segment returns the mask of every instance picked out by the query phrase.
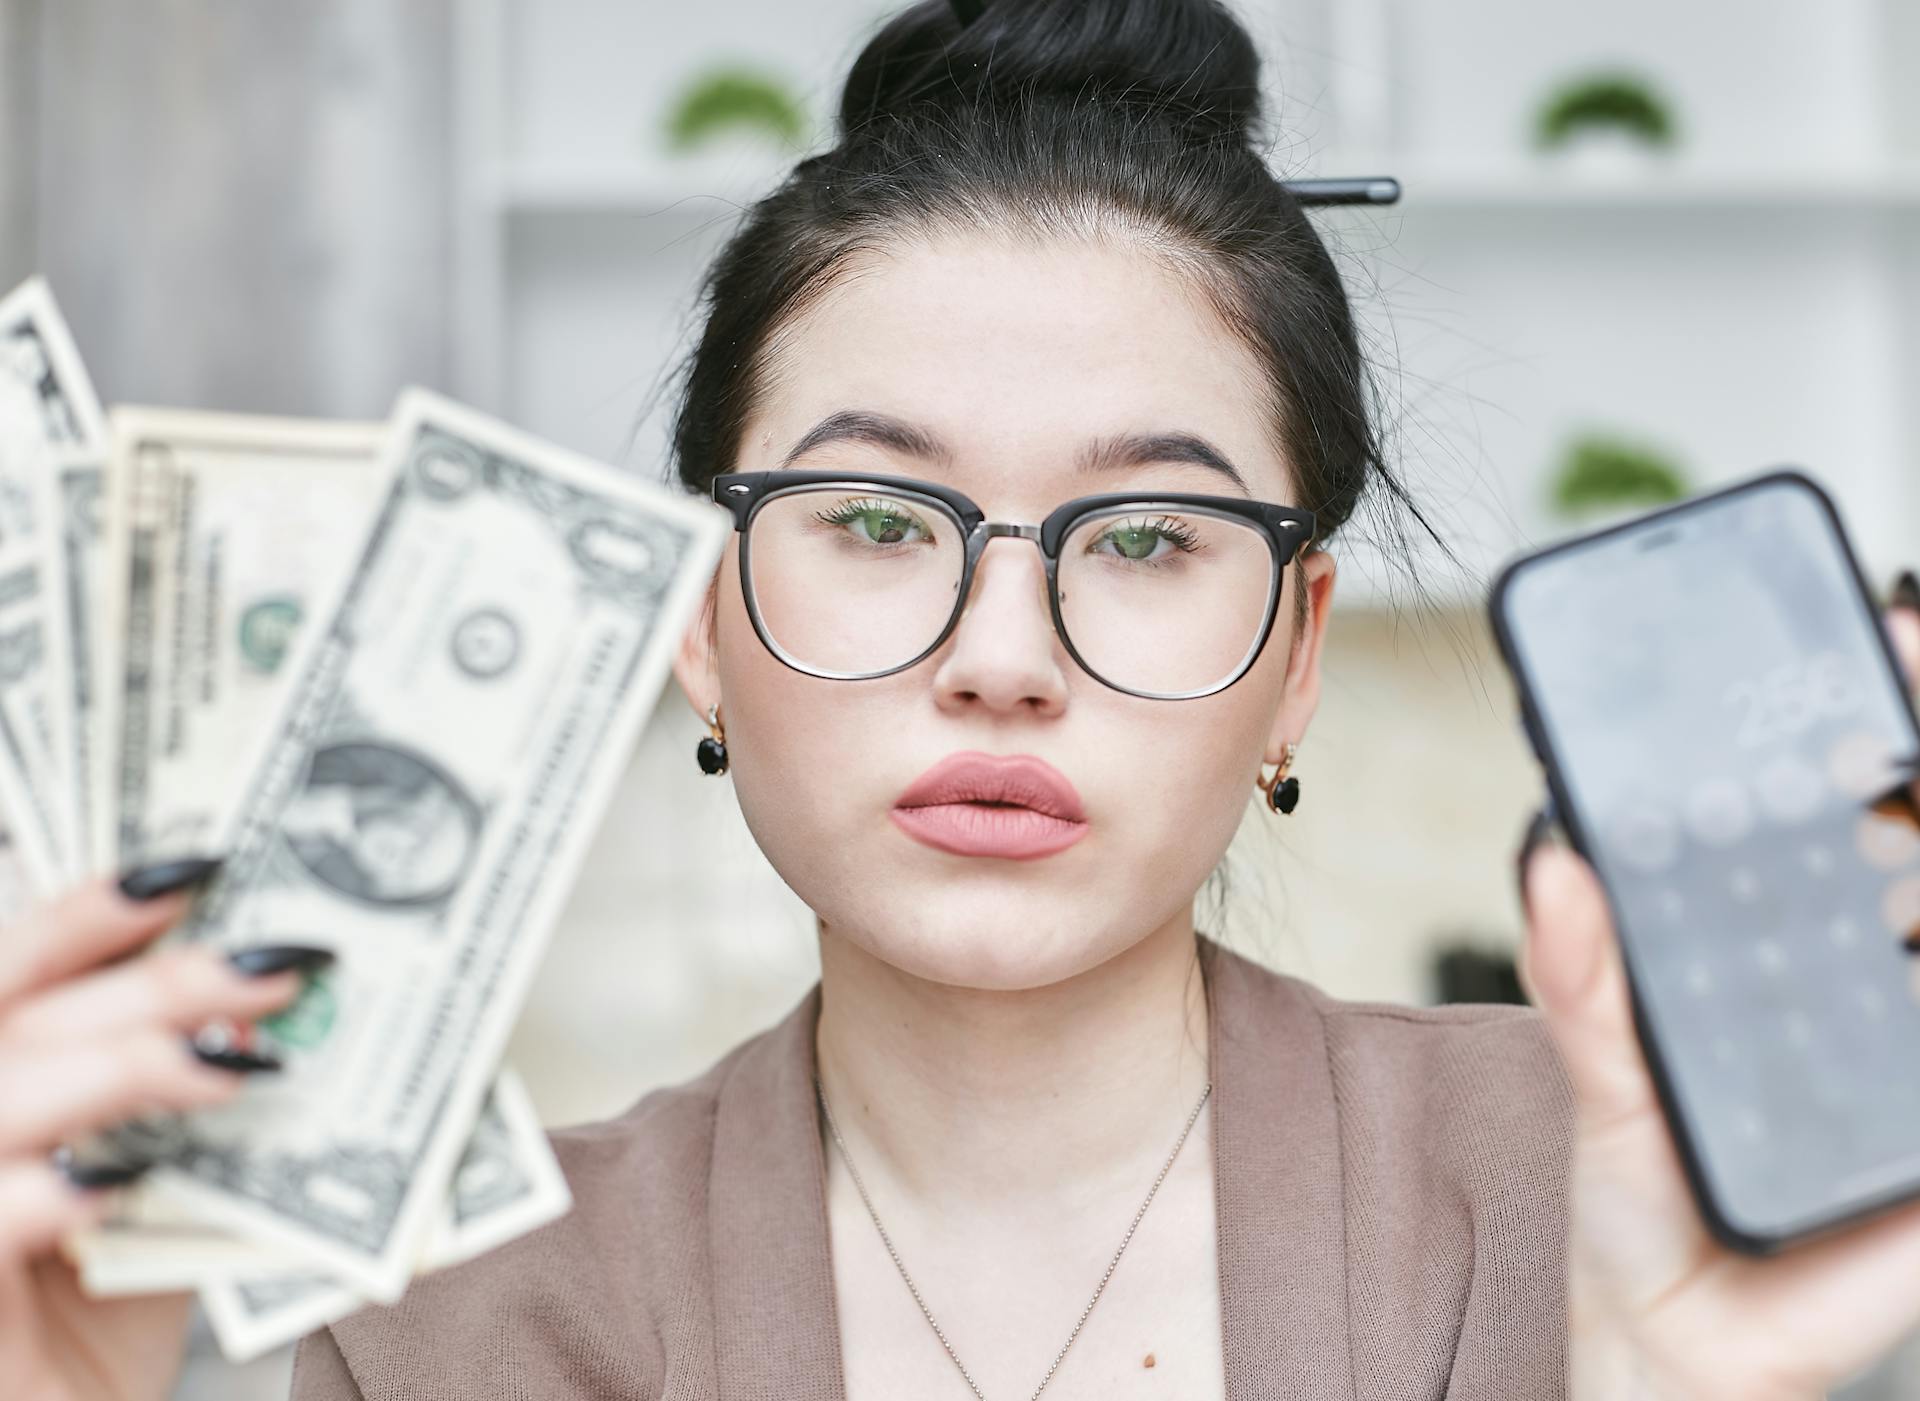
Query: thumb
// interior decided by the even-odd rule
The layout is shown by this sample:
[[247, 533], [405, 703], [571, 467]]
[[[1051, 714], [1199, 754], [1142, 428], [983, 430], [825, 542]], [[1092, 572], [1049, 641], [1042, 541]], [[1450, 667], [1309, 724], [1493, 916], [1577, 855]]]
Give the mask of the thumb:
[[1520, 878], [1528, 925], [1524, 952], [1529, 992], [1545, 1017], [1568, 1070], [1582, 1126], [1589, 1129], [1657, 1108], [1657, 1098], [1634, 1031], [1627, 980], [1605, 894], [1589, 863], [1568, 847], [1537, 843], [1521, 855]]

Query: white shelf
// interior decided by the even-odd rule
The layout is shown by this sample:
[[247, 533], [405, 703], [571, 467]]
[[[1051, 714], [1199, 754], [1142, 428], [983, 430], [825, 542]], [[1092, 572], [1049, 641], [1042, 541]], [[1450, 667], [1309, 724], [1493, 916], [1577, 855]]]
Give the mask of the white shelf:
[[[1862, 208], [1920, 209], [1920, 160], [1845, 167], [1734, 170], [1669, 167], [1650, 162], [1643, 167], [1601, 171], [1543, 161], [1474, 166], [1410, 165], [1387, 156], [1319, 160], [1317, 172], [1331, 176], [1389, 174], [1403, 184], [1399, 211], [1438, 209], [1593, 209], [1597, 208], [1715, 210]], [[502, 212], [630, 214], [706, 218], [746, 205], [771, 190], [791, 166], [791, 158], [777, 161], [757, 152], [732, 156], [551, 168], [512, 164], [495, 170], [487, 185], [492, 199]]]

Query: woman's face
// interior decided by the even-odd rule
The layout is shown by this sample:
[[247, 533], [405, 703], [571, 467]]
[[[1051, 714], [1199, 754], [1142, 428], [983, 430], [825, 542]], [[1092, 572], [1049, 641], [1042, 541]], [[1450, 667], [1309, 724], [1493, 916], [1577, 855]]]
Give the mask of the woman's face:
[[[1090, 969], [1171, 923], [1186, 927], [1194, 895], [1227, 847], [1265, 762], [1302, 737], [1318, 697], [1318, 656], [1334, 570], [1322, 551], [1287, 569], [1275, 625], [1253, 669], [1221, 693], [1188, 701], [1138, 699], [1100, 684], [1075, 664], [1051, 626], [1042, 556], [1026, 539], [995, 538], [981, 556], [966, 611], [941, 648], [910, 669], [867, 681], [817, 679], [783, 665], [757, 639], [741, 596], [735, 533], [720, 564], [712, 619], [696, 617], [675, 669], [697, 712], [720, 703], [733, 781], [750, 830], [776, 869], [833, 934], [912, 975], [963, 987], [1009, 990], [1045, 985]], [[930, 457], [867, 441], [829, 441], [788, 464], [793, 468], [879, 472], [947, 483], [970, 495], [991, 519], [1036, 522], [1069, 497], [1139, 488], [1235, 495], [1238, 490], [1213, 468], [1165, 460], [1085, 475], [1074, 464], [1091, 442], [1123, 435], [1193, 434], [1237, 467], [1257, 499], [1302, 504], [1271, 435], [1268, 390], [1256, 360], [1188, 285], [1149, 254], [1122, 241], [1011, 239], [956, 234], [862, 255], [778, 337], [734, 470], [774, 469], [821, 420], [851, 411], [904, 421], [943, 450]], [[900, 796], [930, 765], [959, 750], [1037, 755], [1066, 775], [1081, 797], [1088, 829], [1073, 845], [1037, 859], [959, 855], [918, 842], [888, 815]], [[1291, 629], [1295, 591], [1308, 588], [1312, 621], [1297, 642]]]

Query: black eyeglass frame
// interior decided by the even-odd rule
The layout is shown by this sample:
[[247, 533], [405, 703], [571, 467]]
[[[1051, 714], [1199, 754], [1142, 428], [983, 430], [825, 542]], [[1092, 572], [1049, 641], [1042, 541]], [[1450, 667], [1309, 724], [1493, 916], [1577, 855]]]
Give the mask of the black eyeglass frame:
[[[942, 646], [956, 627], [968, 600], [978, 561], [991, 539], [1008, 536], [1032, 540], [1042, 553], [1048, 587], [1049, 607], [1057, 637], [1082, 670], [1100, 684], [1141, 699], [1184, 700], [1218, 694], [1244, 676], [1264, 650], [1276, 616], [1287, 564], [1296, 563], [1315, 538], [1316, 515], [1304, 508], [1238, 497], [1172, 492], [1118, 492], [1082, 496], [1062, 503], [1037, 524], [989, 520], [972, 498], [944, 484], [893, 475], [785, 469], [719, 474], [712, 482], [712, 499], [729, 510], [740, 535], [739, 565], [742, 596], [757, 636], [777, 660], [801, 673], [830, 680], [867, 680], [892, 675], [918, 664]], [[1057, 575], [1059, 551], [1071, 528], [1085, 516], [1118, 508], [1154, 509], [1161, 507], [1198, 508], [1248, 521], [1264, 533], [1274, 562], [1259, 636], [1231, 675], [1214, 685], [1178, 693], [1146, 692], [1118, 684], [1099, 673], [1076, 649], [1062, 615]], [[751, 579], [751, 522], [768, 503], [799, 490], [827, 486], [856, 490], [871, 487], [932, 502], [957, 522], [964, 542], [963, 568], [952, 612], [934, 641], [908, 661], [875, 672], [825, 672], [788, 655], [770, 634], [760, 612]]]

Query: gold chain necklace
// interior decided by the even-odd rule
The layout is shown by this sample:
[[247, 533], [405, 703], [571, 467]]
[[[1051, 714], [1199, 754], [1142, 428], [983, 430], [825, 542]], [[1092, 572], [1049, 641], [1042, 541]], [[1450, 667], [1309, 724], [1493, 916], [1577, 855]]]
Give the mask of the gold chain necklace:
[[[978, 1401], [985, 1401], [984, 1395], [932, 1314], [883, 1225], [843, 1139], [817, 1072], [814, 1077], [819, 1102], [833, 1139], [886, 1250], [929, 1325]], [[1028, 1400], [1038, 1397], [1052, 1378], [1103, 1293], [1121, 1257], [1187, 1139], [1211, 1092], [1210, 1081], [1203, 1089], [1174, 1146], [1139, 1207], [1085, 1307]]]

